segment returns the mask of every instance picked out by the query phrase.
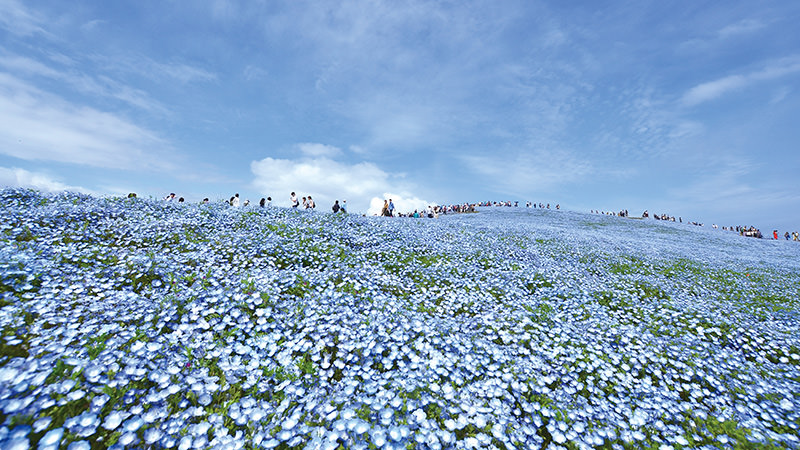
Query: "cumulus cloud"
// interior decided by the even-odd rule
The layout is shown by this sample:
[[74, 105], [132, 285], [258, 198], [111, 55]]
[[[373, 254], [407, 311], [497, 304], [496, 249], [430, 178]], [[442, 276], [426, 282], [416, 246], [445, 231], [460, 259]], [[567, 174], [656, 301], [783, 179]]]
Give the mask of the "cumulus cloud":
[[395, 205], [405, 204], [412, 205], [429, 204], [409, 192], [398, 176], [389, 173], [370, 162], [347, 163], [333, 158], [344, 154], [339, 148], [322, 144], [305, 143], [295, 146], [300, 154], [297, 159], [281, 159], [268, 157], [261, 160], [251, 162], [251, 171], [254, 175], [253, 186], [265, 196], [271, 196], [275, 204], [281, 206], [289, 206], [290, 192], [296, 192], [299, 197], [312, 195], [319, 210], [328, 211], [335, 200], [347, 200], [349, 212], [364, 213], [371, 211], [371, 203], [377, 195], [394, 192]]
[[0, 186], [9, 187], [20, 187], [36, 189], [41, 191], [56, 192], [66, 191], [93, 194], [94, 192], [88, 189], [78, 186], [73, 186], [65, 184], [44, 173], [38, 172], [33, 172], [19, 168], [12, 168], [0, 167]]
[[366, 215], [380, 215], [385, 201], [391, 200], [395, 207], [395, 213], [413, 213], [415, 210], [420, 212], [425, 211], [428, 206], [436, 206], [436, 204], [413, 196], [410, 197], [400, 194], [385, 192], [382, 197], [373, 197], [370, 201]]
[[71, 104], [60, 97], [43, 91], [27, 83], [7, 74], [0, 73], [0, 153], [24, 160], [53, 161], [98, 167], [128, 169], [167, 169], [176, 167], [164, 150], [169, 150], [169, 145], [149, 130], [140, 127], [120, 116], [88, 107]]

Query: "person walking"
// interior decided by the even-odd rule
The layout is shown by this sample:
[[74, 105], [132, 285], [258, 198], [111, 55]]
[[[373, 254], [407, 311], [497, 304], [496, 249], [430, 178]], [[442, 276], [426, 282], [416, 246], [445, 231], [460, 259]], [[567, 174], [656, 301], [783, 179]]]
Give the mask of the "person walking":
[[388, 204], [388, 208], [389, 216], [393, 218], [394, 214], [395, 207], [391, 198], [390, 197]]
[[340, 211], [343, 213], [347, 213], [347, 203], [345, 198], [340, 206]]
[[335, 200], [335, 202], [332, 208], [333, 213], [337, 213], [341, 210], [338, 200]]

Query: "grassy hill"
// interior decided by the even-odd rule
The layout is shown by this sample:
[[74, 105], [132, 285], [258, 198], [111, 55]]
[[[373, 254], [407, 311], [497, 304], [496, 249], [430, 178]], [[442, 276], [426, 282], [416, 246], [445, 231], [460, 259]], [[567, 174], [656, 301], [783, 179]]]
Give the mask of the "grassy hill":
[[800, 243], [760, 240], [688, 225], [526, 208], [485, 208], [477, 214], [449, 215], [436, 219], [386, 218], [214, 205], [190, 205], [139, 199], [108, 199], [7, 189], [0, 195], [0, 448], [179, 448], [524, 448], [797, 448], [800, 422]]

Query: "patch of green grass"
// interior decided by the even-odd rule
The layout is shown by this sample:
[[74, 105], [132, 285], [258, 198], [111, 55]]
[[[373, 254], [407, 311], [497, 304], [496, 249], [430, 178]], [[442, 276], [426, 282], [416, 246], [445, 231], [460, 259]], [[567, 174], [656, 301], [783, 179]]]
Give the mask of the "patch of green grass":
[[90, 359], [93, 360], [106, 348], [107, 342], [109, 336], [107, 332], [99, 336], [88, 337], [85, 347], [87, 349], [87, 353]]
[[542, 274], [536, 273], [533, 278], [526, 281], [524, 287], [527, 292], [532, 295], [536, 293], [539, 289], [553, 287], [553, 282], [548, 279]]
[[621, 261], [613, 261], [609, 263], [608, 271], [611, 273], [620, 275], [643, 274], [647, 274], [651, 273], [651, 268], [640, 259], [635, 257], [626, 257]]
[[541, 303], [535, 306], [527, 305], [522, 306], [530, 313], [531, 320], [538, 323], [550, 323], [552, 322], [550, 318], [554, 310], [550, 304], [546, 303]]
[[309, 353], [305, 353], [300, 359], [296, 361], [296, 364], [301, 373], [314, 376], [316, 373], [316, 367], [313, 362]]
[[591, 293], [591, 296], [597, 300], [597, 303], [612, 310], [616, 311], [622, 309], [626, 309], [632, 307], [631, 303], [624, 299], [619, 298], [615, 293], [608, 291], [596, 291]]

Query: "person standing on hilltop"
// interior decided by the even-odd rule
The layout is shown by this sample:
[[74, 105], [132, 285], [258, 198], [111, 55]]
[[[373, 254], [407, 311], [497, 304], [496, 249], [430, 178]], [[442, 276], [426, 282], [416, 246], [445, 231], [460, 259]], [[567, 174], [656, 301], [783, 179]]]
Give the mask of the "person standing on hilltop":
[[239, 195], [240, 194], [236, 193], [232, 200], [232, 206], [237, 207], [241, 206], [240, 205], [240, 202]]
[[340, 211], [343, 213], [347, 213], [347, 203], [345, 198], [340, 206]]
[[340, 209], [340, 206], [338, 200], [335, 200], [335, 202], [332, 208], [333, 213], [338, 213]]
[[394, 214], [395, 207], [391, 198], [390, 197], [388, 204], [388, 208], [389, 216], [393, 218]]
[[297, 209], [299, 205], [299, 203], [295, 192], [291, 192], [291, 198], [290, 196], [291, 203], [291, 207]]
[[388, 201], [386, 200], [385, 199], [384, 204], [380, 215], [386, 217], [390, 215], [389, 210]]
[[315, 208], [315, 203], [311, 196], [308, 196], [308, 203], [307, 205], [308, 209], [312, 210], [312, 212]]

